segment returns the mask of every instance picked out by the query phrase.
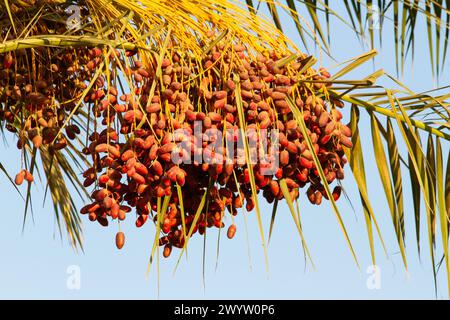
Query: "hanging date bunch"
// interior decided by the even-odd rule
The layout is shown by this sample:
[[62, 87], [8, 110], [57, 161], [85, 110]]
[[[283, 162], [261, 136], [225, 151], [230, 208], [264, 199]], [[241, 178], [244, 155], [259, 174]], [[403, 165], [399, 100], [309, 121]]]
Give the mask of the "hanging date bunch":
[[[101, 77], [92, 82], [94, 69], [101, 60], [102, 51], [98, 48], [78, 47], [69, 47], [59, 48], [40, 46], [30, 50], [23, 48], [0, 54], [0, 122], [4, 128], [17, 136], [16, 146], [20, 150], [27, 148], [34, 148], [38, 150], [42, 146], [52, 154], [67, 147], [81, 132], [81, 128], [73, 116], [83, 112], [81, 108], [77, 110], [76, 106], [82, 97], [85, 90], [91, 82], [94, 88], [103, 86]], [[64, 33], [68, 31], [66, 23], [62, 21], [44, 20], [38, 22], [29, 30], [30, 34]], [[31, 16], [36, 14], [36, 8], [31, 5], [35, 3], [31, 0], [28, 6], [26, 2], [12, 3], [11, 8], [12, 12], [20, 16]], [[27, 169], [23, 169], [16, 175], [15, 182], [18, 186], [25, 180], [31, 183], [34, 179], [32, 175]], [[14, 40], [14, 36], [10, 30], [2, 30], [1, 37], [3, 41]], [[53, 9], [55, 14], [64, 14], [63, 7], [49, 8]]]
[[[33, 147], [38, 148], [42, 145], [48, 146], [55, 150], [60, 150], [66, 147], [69, 140], [74, 140], [80, 132], [80, 128], [75, 122], [65, 123], [71, 111], [78, 112], [75, 108], [77, 101], [82, 95], [92, 77], [91, 73], [95, 66], [100, 61], [101, 49], [75, 49], [64, 50], [56, 56], [54, 50], [43, 49], [41, 54], [36, 55], [35, 59], [39, 59], [42, 63], [31, 65], [29, 51], [17, 52], [13, 54], [0, 55], [3, 62], [0, 66], [1, 77], [0, 82], [0, 102], [3, 106], [0, 111], [0, 121], [4, 122], [6, 129], [18, 135], [17, 148], [22, 149], [27, 142], [31, 142]], [[102, 78], [98, 78], [95, 87], [102, 86]]]
[[[345, 161], [343, 146], [352, 148], [350, 129], [342, 123], [341, 101], [325, 99], [329, 73], [324, 68], [317, 71], [304, 67], [309, 58], [303, 55], [295, 56], [269, 51], [251, 54], [241, 42], [229, 38], [214, 45], [201, 61], [194, 60], [175, 46], [168, 48], [166, 53], [146, 63], [129, 51], [118, 64], [129, 66], [124, 71], [131, 85], [131, 91], [120, 93], [115, 86], [94, 90], [89, 94], [96, 99], [92, 111], [100, 128], [89, 135], [90, 144], [83, 151], [92, 158], [92, 167], [84, 172], [85, 186], [96, 185], [91, 202], [80, 211], [104, 226], [115, 220], [125, 220], [128, 215], [136, 214], [135, 223], [138, 228], [151, 219], [163, 233], [158, 243], [165, 246], [164, 255], [169, 257], [172, 247], [183, 248], [187, 237], [195, 233], [204, 234], [208, 227], [224, 228], [225, 214], [236, 215], [239, 208], [245, 207], [248, 212], [255, 209], [255, 195], [260, 192], [269, 203], [285, 198], [280, 185], [281, 179], [285, 182], [292, 200], [298, 199], [301, 188], [305, 190], [307, 199], [313, 204], [320, 205], [324, 197], [329, 198], [320, 178], [313, 154], [317, 157], [326, 177], [327, 184], [343, 179]], [[244, 154], [260, 155], [263, 148], [261, 143], [271, 130], [277, 133], [264, 141], [271, 145], [264, 159], [249, 160]], [[289, 101], [301, 112], [306, 131], [302, 132], [299, 122], [294, 116]], [[341, 187], [337, 184], [331, 193], [335, 201], [340, 197]], [[234, 224], [229, 227], [228, 235], [231, 239], [237, 230]], [[214, 41], [212, 30], [209, 41]], [[304, 79], [318, 80], [310, 83]], [[313, 147], [311, 151], [307, 139]]]
[[[228, 228], [227, 237], [232, 239], [238, 230], [233, 218], [241, 208], [251, 212], [257, 210], [259, 193], [268, 203], [303, 198], [316, 205], [331, 197], [336, 201], [342, 192], [338, 181], [344, 179], [344, 148], [352, 148], [351, 131], [342, 121], [343, 102], [329, 97], [327, 90], [332, 83], [330, 74], [323, 68], [312, 70], [312, 57], [297, 53], [264, 37], [253, 44], [243, 29], [221, 26], [219, 22], [205, 24], [190, 33], [176, 32], [162, 25], [152, 36], [156, 46], [139, 43], [132, 28], [108, 34], [101, 45], [83, 29], [73, 31], [59, 19], [42, 19], [31, 28], [34, 35], [71, 33], [83, 38], [81, 44], [71, 44], [77, 40], [72, 38], [61, 47], [37, 45], [0, 54], [0, 124], [16, 135], [18, 149], [46, 150], [53, 155], [68, 149], [77, 153], [88, 166], [83, 173], [83, 186], [90, 192], [90, 201], [79, 212], [103, 226], [119, 221], [133, 220], [138, 228], [151, 221], [156, 227], [164, 257], [169, 257], [173, 247], [183, 248], [193, 234], [204, 235], [208, 228]], [[22, 168], [15, 178], [16, 185], [35, 180], [28, 168]], [[36, 13], [32, 8], [15, 6], [14, 13], [24, 15]], [[125, 244], [125, 235], [119, 231], [115, 239], [120, 250]], [[81, 7], [86, 17], [92, 9], [88, 1]], [[64, 7], [55, 4], [45, 8], [59, 11], [62, 15]], [[15, 40], [11, 33], [3, 31], [2, 40]]]

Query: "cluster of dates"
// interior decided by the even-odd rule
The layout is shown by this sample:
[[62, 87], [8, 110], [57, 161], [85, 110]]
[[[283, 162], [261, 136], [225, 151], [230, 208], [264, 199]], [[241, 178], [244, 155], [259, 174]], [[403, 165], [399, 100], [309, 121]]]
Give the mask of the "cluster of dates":
[[[124, 220], [132, 210], [136, 213], [136, 227], [142, 227], [150, 217], [159, 225], [162, 235], [158, 243], [164, 247], [164, 257], [169, 256], [173, 247], [184, 247], [187, 232], [204, 234], [208, 227], [224, 228], [224, 212], [236, 215], [239, 208], [244, 207], [250, 212], [255, 208], [255, 201], [250, 178], [254, 177], [255, 186], [269, 203], [284, 197], [278, 181], [285, 179], [291, 199], [298, 198], [300, 188], [307, 187], [307, 198], [318, 206], [327, 195], [321, 183], [312, 152], [316, 153], [329, 184], [344, 178], [345, 161], [343, 146], [352, 147], [350, 129], [341, 122], [343, 116], [339, 110], [344, 104], [338, 100], [324, 100], [330, 74], [325, 70], [301, 70], [308, 59], [305, 55], [293, 59], [271, 52], [252, 57], [241, 44], [228, 45], [219, 42], [202, 61], [192, 60], [172, 47], [161, 62], [156, 58], [145, 65], [133, 51], [121, 57], [121, 65], [128, 66], [123, 71], [132, 87], [132, 92], [120, 92], [114, 85], [94, 86], [85, 103], [93, 103], [92, 114], [99, 124], [89, 136], [89, 144], [82, 152], [92, 158], [92, 166], [84, 172], [84, 186], [95, 185], [91, 203], [82, 208], [81, 213], [105, 226], [113, 219]], [[238, 139], [248, 139], [252, 154], [259, 154], [265, 143], [273, 146], [265, 155], [270, 165], [239, 160], [239, 155], [245, 154], [244, 145], [235, 145]], [[302, 113], [314, 150], [310, 150], [288, 102], [288, 96]], [[277, 130], [276, 139], [263, 137], [262, 130]], [[336, 201], [341, 193], [340, 185], [333, 188], [333, 196]], [[227, 233], [230, 238], [236, 233], [236, 225], [231, 225]], [[167, 209], [161, 213], [163, 199]], [[238, 118], [241, 109], [243, 118]]]
[[[0, 83], [0, 122], [9, 131], [17, 135], [17, 148], [22, 149], [27, 145], [38, 149], [42, 146], [46, 147], [51, 153], [64, 149], [70, 144], [70, 140], [75, 140], [81, 132], [81, 128], [74, 119], [83, 108], [77, 108], [77, 102], [82, 96], [88, 85], [92, 82], [97, 65], [101, 63], [102, 57], [102, 50], [98, 48], [91, 49], [83, 48], [73, 49], [69, 48], [64, 50], [59, 50], [57, 55], [54, 49], [39, 49], [38, 53], [42, 63], [36, 64], [30, 73], [29, 61], [34, 54], [29, 50], [22, 50], [0, 55]], [[100, 90], [93, 95], [84, 97], [84, 103], [94, 102], [102, 98]], [[93, 87], [100, 88], [105, 86], [105, 79], [102, 75], [96, 79]], [[16, 181], [21, 181], [22, 170], [16, 177]]]
[[[13, 133], [17, 134], [17, 147], [21, 149], [28, 145], [37, 148], [44, 146], [52, 152], [63, 149], [81, 133], [81, 128], [72, 118], [68, 119], [71, 113], [76, 115], [81, 109], [75, 109], [78, 101], [82, 95], [88, 84], [92, 82], [95, 68], [103, 59], [102, 52], [99, 48], [75, 47], [63, 47], [59, 48], [42, 46], [31, 49], [19, 49], [0, 54], [0, 124]], [[35, 19], [38, 8], [42, 11], [65, 15], [64, 7], [46, 0], [26, 0], [24, 1], [11, 1], [10, 6], [11, 12], [25, 21]], [[30, 36], [43, 35], [51, 33], [64, 34], [68, 32], [66, 21], [41, 18], [31, 25], [23, 24], [21, 20], [16, 26], [16, 33], [25, 32]], [[0, 32], [0, 42], [15, 41], [15, 34], [5, 27]], [[103, 78], [99, 78], [95, 85], [101, 87]], [[87, 14], [86, 7], [80, 6], [81, 13]], [[50, 5], [41, 7], [45, 2]]]
[[[281, 200], [287, 195], [281, 191], [280, 180], [285, 181], [291, 199], [298, 199], [300, 188], [306, 188], [306, 195], [311, 203], [318, 205], [328, 196], [320, 179], [313, 154], [317, 155], [328, 184], [344, 178], [344, 147], [352, 148], [350, 129], [342, 123], [342, 101], [330, 99], [327, 93], [330, 75], [325, 69], [314, 70], [307, 66], [310, 57], [274, 51], [257, 54], [231, 36], [214, 42], [214, 32], [210, 31], [199, 45], [210, 50], [200, 56], [169, 41], [164, 55], [146, 54], [107, 47], [39, 47], [0, 54], [0, 125], [17, 135], [17, 148], [45, 148], [51, 153], [63, 151], [68, 147], [82, 152], [92, 165], [83, 172], [84, 187], [93, 187], [92, 201], [81, 209], [81, 213], [105, 227], [112, 220], [125, 220], [128, 215], [136, 214], [135, 226], [140, 227], [150, 218], [161, 230], [160, 246], [164, 246], [163, 256], [168, 257], [174, 247], [183, 248], [188, 234], [204, 234], [209, 227], [225, 228], [226, 212], [235, 215], [242, 206], [250, 213], [256, 206], [255, 194], [260, 193], [270, 203]], [[64, 34], [68, 31], [65, 22], [41, 18], [33, 27], [19, 25], [31, 35]], [[34, 19], [36, 4], [46, 3], [62, 15], [64, 9], [51, 1], [26, 1], [12, 1], [11, 9], [14, 14]], [[312, 147], [311, 151], [292, 110], [292, 104], [300, 110]], [[33, 182], [34, 178], [28, 170], [22, 168], [15, 178], [16, 185]], [[122, 248], [126, 238], [120, 231], [115, 239], [117, 247]], [[0, 35], [2, 41], [14, 40], [10, 31], [4, 30]], [[337, 201], [341, 193], [340, 185], [335, 185], [331, 196]], [[236, 232], [236, 225], [230, 224], [227, 234], [231, 239]], [[87, 7], [80, 6], [84, 17], [88, 15]], [[122, 34], [124, 38], [133, 40], [129, 34]]]
[[[95, 47], [78, 47], [22, 49], [0, 55], [0, 124], [17, 135], [17, 147], [47, 148], [52, 154], [68, 147], [77, 148], [75, 140], [92, 165], [83, 173], [85, 187], [93, 186], [92, 202], [82, 208], [81, 213], [104, 226], [112, 220], [124, 220], [131, 212], [136, 213], [136, 227], [142, 227], [149, 218], [159, 225], [162, 235], [158, 243], [164, 247], [164, 257], [169, 256], [173, 247], [181, 248], [185, 245], [187, 234], [204, 234], [209, 227], [225, 228], [226, 212], [236, 215], [238, 209], [244, 207], [250, 212], [255, 208], [255, 194], [261, 193], [269, 203], [283, 199], [285, 195], [281, 190], [280, 181], [285, 180], [291, 199], [298, 199], [300, 188], [307, 188], [306, 194], [311, 203], [319, 205], [327, 196], [312, 157], [315, 152], [329, 184], [344, 178], [344, 147], [352, 147], [350, 129], [342, 123], [342, 101], [326, 98], [330, 75], [325, 69], [314, 70], [306, 66], [310, 58], [303, 55], [294, 56], [273, 51], [255, 54], [230, 37], [216, 43], [199, 59], [170, 43], [164, 56], [154, 55], [141, 56], [135, 51]], [[56, 21], [37, 25], [32, 33], [45, 34], [50, 28], [64, 34], [65, 24]], [[300, 110], [313, 146], [311, 151], [288, 101]], [[23, 168], [16, 176], [15, 183], [33, 182], [33, 175]], [[232, 239], [237, 229], [233, 223], [228, 229], [228, 237]], [[120, 249], [124, 243], [124, 233], [119, 233], [116, 240]], [[340, 197], [341, 189], [337, 184], [332, 193], [335, 200]], [[210, 32], [202, 47], [208, 47], [207, 41], [214, 42], [214, 33]], [[9, 34], [2, 34], [2, 40], [11, 40]]]

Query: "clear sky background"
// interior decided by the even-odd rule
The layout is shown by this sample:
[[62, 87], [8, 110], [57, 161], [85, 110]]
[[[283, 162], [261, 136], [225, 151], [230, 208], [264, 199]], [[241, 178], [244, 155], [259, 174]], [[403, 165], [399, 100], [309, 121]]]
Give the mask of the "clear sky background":
[[[404, 179], [406, 242], [409, 270], [405, 272], [396, 242], [390, 215], [379, 180], [372, 149], [370, 130], [367, 114], [362, 111], [362, 120], [367, 126], [361, 126], [369, 192], [388, 250], [388, 257], [383, 253], [379, 240], [375, 238], [381, 285], [380, 290], [370, 290], [366, 284], [369, 274], [365, 273], [371, 262], [364, 218], [357, 191], [349, 170], [343, 184], [350, 196], [354, 208], [342, 197], [338, 204], [361, 265], [361, 271], [356, 267], [330, 206], [326, 201], [319, 207], [310, 205], [303, 193], [299, 199], [304, 232], [316, 269], [306, 266], [298, 234], [287, 207], [284, 203], [280, 205], [271, 242], [268, 249], [270, 273], [266, 273], [262, 246], [254, 213], [247, 214], [249, 247], [247, 245], [243, 214], [239, 214], [236, 221], [239, 230], [232, 241], [222, 237], [219, 260], [216, 270], [217, 230], [209, 231], [206, 246], [205, 285], [202, 276], [203, 238], [196, 236], [189, 243], [189, 260], [183, 259], [175, 275], [172, 274], [179, 251], [174, 250], [170, 259], [160, 259], [159, 299], [314, 299], [318, 298], [357, 299], [431, 299], [435, 299], [432, 271], [425, 231], [422, 235], [420, 260], [416, 250], [413, 211], [407, 171], [403, 167]], [[0, 186], [0, 299], [67, 299], [153, 299], [158, 298], [156, 263], [146, 281], [146, 270], [154, 235], [154, 227], [150, 222], [140, 229], [135, 228], [133, 219], [129, 219], [121, 226], [127, 237], [125, 248], [119, 252], [115, 247], [114, 238], [119, 226], [113, 222], [108, 229], [91, 222], [83, 215], [85, 246], [84, 253], [74, 253], [65, 237], [61, 240], [58, 233], [50, 199], [42, 206], [44, 186], [34, 184], [34, 222], [28, 218], [23, 234], [22, 227], [24, 203], [2, 174]], [[414, 67], [408, 62], [403, 80], [410, 88], [417, 92], [433, 88], [428, 52], [425, 22], [421, 19], [416, 28], [416, 51]], [[343, 61], [367, 51], [357, 40], [351, 29], [332, 17], [332, 49], [336, 61]], [[369, 62], [346, 78], [360, 79], [381, 67], [395, 75], [395, 67], [392, 22], [387, 19], [383, 39], [384, 45], [374, 63]], [[20, 169], [20, 156], [11, 140], [0, 156], [0, 161], [12, 175]], [[80, 290], [69, 290], [67, 268], [74, 265], [81, 271]], [[437, 299], [446, 298], [445, 274], [442, 269], [438, 276]], [[266, 235], [270, 224], [271, 207], [261, 202]], [[284, 28], [301, 47], [293, 24]], [[450, 84], [448, 72], [440, 78], [440, 85]], [[336, 63], [324, 56], [323, 65], [328, 68]], [[422, 230], [426, 231], [426, 221], [422, 216]], [[449, 154], [447, 145], [443, 155]], [[349, 121], [347, 105], [345, 115]], [[78, 200], [79, 208], [84, 204]], [[381, 82], [387, 86], [393, 83]]]

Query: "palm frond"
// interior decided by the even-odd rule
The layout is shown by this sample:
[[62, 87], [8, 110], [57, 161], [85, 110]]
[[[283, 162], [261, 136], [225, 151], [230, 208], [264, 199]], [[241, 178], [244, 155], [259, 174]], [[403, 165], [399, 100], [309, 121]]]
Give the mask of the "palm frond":
[[[309, 15], [309, 22], [314, 28], [312, 32], [314, 42], [318, 42], [333, 57], [333, 51], [330, 47], [330, 40], [333, 36], [333, 28], [329, 28], [331, 23], [342, 23], [365, 45], [365, 39], [372, 50], [376, 48], [376, 39], [382, 46], [383, 34], [383, 29], [389, 24], [394, 35], [393, 40], [397, 73], [403, 75], [405, 63], [409, 55], [414, 59], [416, 23], [422, 18], [426, 23], [430, 66], [434, 77], [438, 78], [444, 68], [447, 56], [450, 31], [450, 2], [441, 0], [428, 0], [424, 1], [414, 0], [391, 1], [355, 0], [336, 1], [308, 0], [287, 1], [279, 0], [277, 4], [288, 11], [292, 20], [288, 23], [295, 23], [297, 29], [306, 49], [312, 45], [305, 41], [304, 31], [311, 31], [305, 19], [299, 12], [299, 8], [303, 6]], [[274, 23], [281, 29], [283, 25], [276, 16], [272, 15]], [[269, 5], [274, 0], [261, 0]]]

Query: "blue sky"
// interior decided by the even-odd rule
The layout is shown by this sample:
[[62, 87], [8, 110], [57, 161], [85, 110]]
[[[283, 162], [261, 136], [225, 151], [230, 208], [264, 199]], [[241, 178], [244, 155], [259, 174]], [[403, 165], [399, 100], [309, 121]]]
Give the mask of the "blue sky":
[[[222, 238], [218, 266], [216, 271], [217, 231], [209, 232], [206, 244], [205, 285], [202, 276], [203, 239], [198, 237], [192, 239], [189, 246], [189, 260], [183, 258], [177, 271], [173, 274], [178, 251], [170, 259], [161, 260], [159, 267], [159, 297], [156, 263], [146, 280], [146, 271], [155, 229], [150, 223], [137, 230], [131, 218], [121, 225], [128, 239], [122, 252], [115, 249], [114, 238], [118, 228], [116, 223], [105, 229], [84, 219], [85, 253], [75, 253], [65, 238], [60, 239], [49, 200], [42, 206], [43, 187], [38, 184], [34, 186], [34, 222], [29, 218], [22, 234], [22, 224], [24, 204], [5, 177], [1, 175], [0, 200], [2, 204], [0, 230], [0, 298], [78, 299], [91, 298], [120, 299], [242, 299], [314, 299], [318, 298], [357, 299], [404, 299], [434, 299], [433, 277], [425, 233], [422, 233], [422, 254], [420, 260], [416, 250], [413, 213], [408, 177], [404, 168], [405, 221], [407, 230], [406, 241], [409, 269], [406, 273], [398, 250], [388, 209], [379, 180], [372, 149], [369, 126], [361, 126], [369, 193], [387, 245], [388, 255], [383, 252], [379, 241], [376, 237], [377, 264], [380, 271], [380, 290], [369, 290], [366, 284], [369, 275], [365, 271], [371, 264], [364, 217], [352, 177], [348, 171], [344, 184], [354, 208], [343, 197], [338, 203], [361, 266], [360, 270], [356, 267], [328, 202], [319, 207], [311, 207], [304, 194], [299, 198], [304, 232], [316, 269], [306, 266], [298, 234], [286, 204], [280, 205], [271, 242], [268, 249], [270, 272], [266, 273], [255, 213], [247, 213], [249, 248], [247, 244], [244, 219], [241, 213], [237, 217], [238, 232], [233, 240]], [[414, 68], [408, 62], [403, 80], [414, 91], [431, 89], [433, 85], [429, 64], [425, 23], [421, 20], [416, 28], [416, 51]], [[333, 18], [332, 48], [334, 58], [338, 61], [346, 60], [369, 50], [360, 45], [351, 30]], [[392, 21], [386, 21], [384, 45], [374, 63], [369, 62], [347, 77], [358, 79], [381, 67], [395, 75], [395, 63], [392, 38]], [[0, 158], [1, 163], [13, 174], [20, 169], [20, 156], [10, 140]], [[81, 275], [79, 290], [70, 290], [67, 285], [69, 275], [66, 270], [71, 266], [78, 266]], [[446, 282], [443, 270], [438, 275], [438, 299], [446, 298]], [[269, 228], [271, 207], [263, 203], [262, 210], [266, 235]], [[285, 25], [286, 30], [296, 42], [298, 38], [292, 25]], [[449, 74], [440, 77], [441, 85], [449, 84]], [[325, 57], [322, 65], [329, 67], [336, 63]], [[367, 114], [362, 112], [361, 121], [368, 124]], [[427, 229], [423, 218], [422, 230]], [[347, 110], [344, 116], [349, 120]], [[444, 150], [448, 155], [448, 145]]]

